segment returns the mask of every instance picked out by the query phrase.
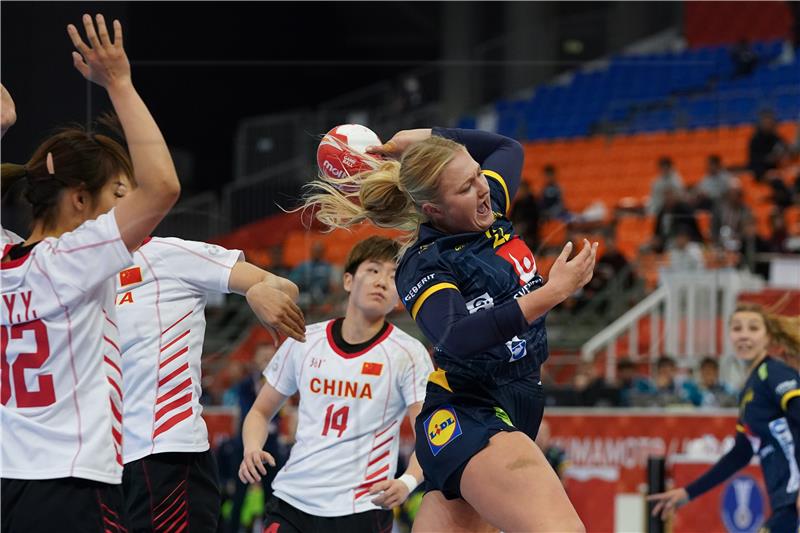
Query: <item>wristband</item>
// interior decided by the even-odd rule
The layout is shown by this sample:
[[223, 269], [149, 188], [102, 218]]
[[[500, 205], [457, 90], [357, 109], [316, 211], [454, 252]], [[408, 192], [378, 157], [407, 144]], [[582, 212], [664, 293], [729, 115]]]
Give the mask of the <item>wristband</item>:
[[419, 483], [413, 475], [409, 474], [404, 474], [397, 479], [405, 484], [408, 488], [409, 494], [415, 490]]

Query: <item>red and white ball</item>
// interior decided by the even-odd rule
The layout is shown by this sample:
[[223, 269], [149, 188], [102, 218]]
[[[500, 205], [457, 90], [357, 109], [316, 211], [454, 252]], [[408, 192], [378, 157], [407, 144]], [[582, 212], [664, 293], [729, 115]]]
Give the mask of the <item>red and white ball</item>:
[[382, 144], [378, 136], [371, 130], [365, 126], [354, 124], [346, 124], [335, 127], [322, 138], [317, 151], [317, 161], [320, 171], [329, 178], [340, 179], [374, 168], [374, 161], [377, 157], [373, 155], [366, 156], [366, 148], [370, 146], [378, 146]]

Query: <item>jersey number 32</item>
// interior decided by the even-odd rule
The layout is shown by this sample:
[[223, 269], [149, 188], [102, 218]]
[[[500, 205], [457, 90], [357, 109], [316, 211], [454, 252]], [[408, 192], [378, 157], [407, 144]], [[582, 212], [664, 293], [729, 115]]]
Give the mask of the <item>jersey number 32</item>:
[[[12, 396], [12, 383], [17, 408], [29, 408], [44, 407], [55, 403], [55, 392], [52, 374], [42, 374], [37, 377], [38, 390], [28, 390], [25, 380], [25, 371], [39, 369], [45, 362], [50, 354], [49, 344], [46, 326], [40, 319], [35, 321], [11, 326], [1, 326], [0, 331], [1, 338], [0, 399], [3, 405], [7, 405]], [[27, 353], [18, 353], [13, 363], [9, 365], [9, 341], [21, 340], [28, 331], [33, 333], [35, 348], [33, 352]]]

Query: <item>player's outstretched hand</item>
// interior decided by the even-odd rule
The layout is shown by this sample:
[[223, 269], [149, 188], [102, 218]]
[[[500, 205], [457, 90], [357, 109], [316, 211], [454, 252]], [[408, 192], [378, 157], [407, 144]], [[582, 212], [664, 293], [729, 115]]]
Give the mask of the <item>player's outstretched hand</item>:
[[582, 250], [573, 258], [569, 261], [569, 256], [573, 249], [573, 245], [570, 241], [565, 245], [562, 251], [551, 268], [547, 284], [553, 284], [563, 300], [588, 283], [592, 278], [596, 257], [598, 242], [590, 243], [584, 238]]
[[244, 483], [256, 483], [260, 481], [262, 476], [266, 475], [267, 471], [264, 462], [273, 467], [277, 466], [275, 460], [267, 451], [259, 450], [249, 451], [245, 450], [244, 457], [239, 469], [238, 473], [240, 480]]
[[414, 143], [430, 138], [431, 134], [431, 129], [416, 129], [412, 130], [403, 130], [398, 132], [387, 142], [379, 146], [370, 146], [366, 148], [366, 153], [383, 157], [390, 158], [399, 159], [405, 151]]
[[1, 129], [0, 136], [4, 135], [9, 128], [14, 125], [17, 119], [15, 104], [8, 90], [0, 83], [0, 121]]
[[[263, 326], [272, 332], [282, 334], [301, 342], [305, 342], [305, 321], [302, 311], [288, 294], [281, 290], [262, 282], [254, 285], [247, 291], [246, 298], [251, 308]], [[277, 343], [277, 335], [273, 335], [273, 336]]]
[[796, 502], [796, 507], [799, 513], [800, 513], [800, 495], [799, 493]]
[[83, 14], [82, 21], [89, 45], [83, 41], [76, 26], [71, 24], [67, 28], [68, 34], [77, 51], [72, 53], [74, 66], [85, 78], [107, 89], [112, 86], [131, 83], [131, 71], [128, 58], [123, 48], [122, 26], [118, 20], [113, 20], [114, 37], [113, 42], [109, 36], [104, 17], [100, 14], [95, 15], [96, 25], [89, 14]]
[[402, 504], [408, 498], [409, 494], [408, 486], [404, 482], [399, 479], [385, 480], [374, 484], [371, 488], [369, 494], [373, 495], [378, 493], [378, 497], [371, 499], [372, 503], [385, 509], [390, 510]]
[[652, 516], [660, 516], [662, 520], [666, 519], [673, 514], [675, 510], [689, 501], [688, 494], [684, 488], [677, 488], [664, 492], [651, 495], [647, 497], [647, 501], [653, 501], [657, 502], [652, 511]]

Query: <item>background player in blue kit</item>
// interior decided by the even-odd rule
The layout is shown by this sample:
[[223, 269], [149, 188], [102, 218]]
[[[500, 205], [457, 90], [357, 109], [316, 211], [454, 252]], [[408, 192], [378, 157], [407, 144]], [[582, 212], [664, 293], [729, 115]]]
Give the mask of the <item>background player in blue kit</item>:
[[[337, 180], [321, 179], [313, 183], [306, 204], [317, 207], [316, 217], [330, 227], [345, 227], [367, 220], [376, 225], [414, 232], [397, 269], [397, 288], [402, 301], [435, 348], [435, 360], [440, 368], [430, 376], [424, 408], [416, 423], [416, 452], [429, 486], [415, 521], [415, 531], [452, 531], [496, 527], [506, 531], [583, 531], [583, 526], [552, 469], [534, 441], [545, 405], [538, 370], [548, 355], [543, 315], [591, 279], [597, 246], [586, 241], [579, 255], [567, 262], [573, 244], [567, 244], [551, 270], [549, 282], [544, 285], [533, 256], [507, 219], [511, 200], [519, 184], [524, 152], [516, 141], [496, 134], [468, 130], [436, 128], [402, 131], [370, 153], [388, 158], [375, 162], [376, 170]], [[359, 184], [359, 192], [343, 194], [339, 189], [344, 185]]]
[[[798, 529], [798, 490], [800, 486], [800, 472], [798, 468], [800, 428], [800, 377], [796, 368], [800, 354], [800, 319], [771, 315], [755, 304], [740, 304], [730, 320], [730, 333], [737, 357], [749, 363], [749, 373], [739, 397], [739, 418], [736, 428], [736, 444], [709, 471], [687, 486], [650, 496], [650, 500], [657, 501], [652, 512], [665, 518], [680, 505], [696, 498], [723, 482], [749, 463], [754, 454], [758, 454], [769, 496], [772, 514], [763, 528], [769, 533], [796, 533]], [[786, 356], [776, 356], [780, 349]]]

